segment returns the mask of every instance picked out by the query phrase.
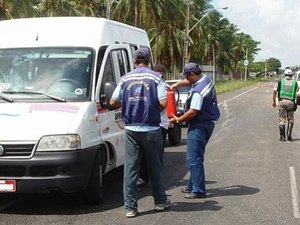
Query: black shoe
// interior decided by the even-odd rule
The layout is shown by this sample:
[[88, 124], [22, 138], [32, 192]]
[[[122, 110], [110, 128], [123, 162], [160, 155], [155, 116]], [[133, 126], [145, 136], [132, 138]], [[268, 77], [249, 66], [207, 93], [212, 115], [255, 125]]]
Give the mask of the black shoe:
[[182, 193], [191, 193], [191, 190], [187, 187], [183, 187], [181, 190]]
[[285, 141], [285, 137], [281, 136], [279, 140], [280, 141], [284, 142]]
[[285, 141], [286, 139], [285, 129], [285, 125], [279, 125], [279, 129], [280, 133], [279, 131], [280, 135], [280, 139], [278, 140], [282, 141]]
[[192, 193], [188, 193], [190, 194], [186, 194], [185, 197], [187, 199], [192, 199], [205, 198], [208, 196], [204, 195], [199, 195]]

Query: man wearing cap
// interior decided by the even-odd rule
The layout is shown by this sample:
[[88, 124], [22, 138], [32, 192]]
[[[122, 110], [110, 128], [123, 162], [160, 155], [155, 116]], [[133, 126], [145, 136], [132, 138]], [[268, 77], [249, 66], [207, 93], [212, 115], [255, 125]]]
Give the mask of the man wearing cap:
[[[161, 126], [162, 139], [163, 141], [161, 153], [161, 159], [163, 165], [164, 146], [166, 141], [169, 125], [169, 119], [167, 116], [166, 109], [164, 109], [164, 110], [160, 112], [161, 119], [160, 128]], [[145, 157], [142, 157], [142, 161], [140, 171], [140, 176], [137, 182], [138, 187], [139, 186], [142, 186], [147, 185], [149, 181], [147, 160], [146, 161]], [[161, 74], [162, 79], [164, 80], [164, 76], [166, 72], [166, 69], [164, 65], [160, 64], [156, 64], [153, 68], [153, 70]], [[170, 86], [166, 83], [165, 82], [165, 87], [167, 88]]]
[[185, 198], [188, 199], [205, 198], [206, 195], [204, 164], [204, 155], [206, 146], [213, 132], [215, 126], [214, 121], [218, 119], [220, 115], [220, 112], [217, 103], [217, 98], [215, 88], [212, 80], [202, 72], [198, 64], [191, 62], [184, 67], [184, 75], [186, 79], [175, 85], [172, 88], [181, 86], [187, 84], [192, 84], [192, 87], [189, 93], [187, 100], [184, 114], [179, 117], [174, 115], [170, 122], [177, 123], [188, 121], [187, 148], [187, 163], [190, 173], [190, 177], [187, 186], [180, 190], [185, 194]]
[[162, 138], [160, 127], [160, 113], [166, 106], [166, 95], [164, 83], [160, 74], [152, 70], [148, 67], [150, 62], [150, 53], [148, 49], [144, 48], [140, 48], [134, 52], [134, 63], [136, 67], [134, 70], [122, 77], [115, 90], [110, 101], [110, 105], [114, 108], [118, 108], [122, 107], [122, 117], [125, 124], [125, 151], [124, 174], [123, 190], [124, 194], [124, 201], [126, 212], [126, 217], [135, 217], [138, 213], [137, 183], [141, 162], [142, 156], [146, 157], [149, 175], [151, 179], [154, 201], [155, 205], [153, 210], [162, 211], [169, 207], [171, 203], [167, 197], [165, 191], [163, 168], [161, 160]]
[[[294, 121], [294, 113], [296, 109], [297, 106], [295, 102], [296, 94], [299, 88], [296, 81], [294, 80], [292, 76], [293, 74], [291, 69], [285, 69], [284, 73], [284, 77], [280, 80], [279, 79], [278, 84], [274, 87], [273, 94], [273, 107], [275, 108], [277, 104], [276, 103], [276, 97], [278, 97], [278, 109], [279, 127], [280, 141], [285, 141], [287, 137], [288, 142], [292, 140], [292, 133]], [[286, 123], [287, 125], [287, 132], [286, 129]]]

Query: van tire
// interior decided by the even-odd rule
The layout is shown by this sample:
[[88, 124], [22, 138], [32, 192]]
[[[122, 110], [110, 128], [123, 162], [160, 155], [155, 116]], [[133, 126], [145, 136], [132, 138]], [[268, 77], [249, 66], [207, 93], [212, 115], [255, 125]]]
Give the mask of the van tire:
[[100, 155], [102, 155], [98, 153], [94, 161], [91, 171], [91, 173], [88, 187], [87, 188], [85, 191], [85, 201], [89, 204], [93, 205], [97, 205], [101, 203], [103, 198], [103, 163], [101, 163], [101, 159]]
[[181, 125], [177, 123], [172, 126], [174, 127], [168, 129], [168, 139], [170, 144], [174, 146], [174, 145], [178, 145], [181, 141]]

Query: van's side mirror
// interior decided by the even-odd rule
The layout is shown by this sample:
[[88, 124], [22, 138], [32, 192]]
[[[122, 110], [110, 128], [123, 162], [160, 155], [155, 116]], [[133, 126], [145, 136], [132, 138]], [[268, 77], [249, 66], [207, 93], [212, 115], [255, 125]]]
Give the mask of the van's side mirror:
[[110, 109], [110, 107], [109, 103], [112, 96], [113, 92], [115, 89], [117, 85], [115, 84], [117, 83], [111, 82], [106, 82], [104, 85], [104, 94], [101, 94], [100, 99], [101, 106], [104, 108], [106, 108]]

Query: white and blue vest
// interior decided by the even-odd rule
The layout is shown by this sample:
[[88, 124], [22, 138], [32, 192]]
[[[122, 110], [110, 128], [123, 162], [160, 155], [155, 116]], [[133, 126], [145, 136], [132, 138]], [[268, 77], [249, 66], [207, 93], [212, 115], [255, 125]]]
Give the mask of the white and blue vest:
[[161, 79], [161, 75], [147, 67], [139, 67], [122, 77], [121, 81], [121, 89], [123, 90], [122, 107], [122, 114], [123, 120], [126, 126], [156, 126], [158, 127], [161, 121], [160, 116], [159, 102], [157, 94], [157, 87]]
[[207, 121], [212, 121], [216, 120], [220, 117], [220, 113], [217, 102], [217, 97], [215, 89], [215, 87], [212, 80], [207, 76], [205, 76], [203, 80], [193, 86], [187, 100], [186, 105], [186, 111], [189, 110], [193, 94], [193, 93], [197, 92], [203, 97], [203, 101], [201, 109], [194, 118], [190, 119], [188, 123], [197, 123]]

